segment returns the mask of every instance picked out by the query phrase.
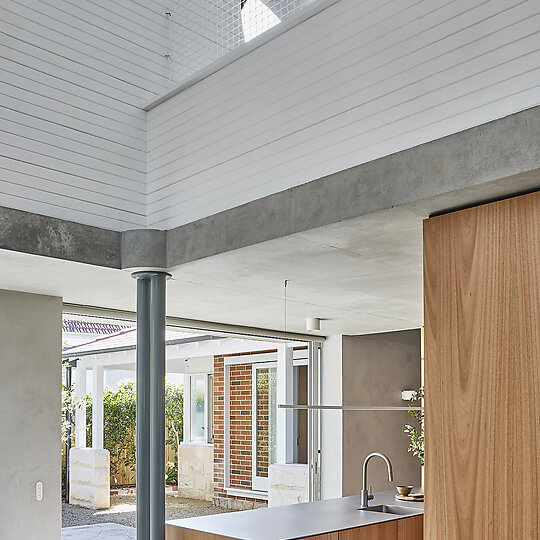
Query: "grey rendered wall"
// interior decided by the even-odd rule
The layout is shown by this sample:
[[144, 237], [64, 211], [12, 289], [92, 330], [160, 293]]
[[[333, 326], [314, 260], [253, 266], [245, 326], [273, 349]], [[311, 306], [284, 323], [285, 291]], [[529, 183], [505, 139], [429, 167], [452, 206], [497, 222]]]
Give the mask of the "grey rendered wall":
[[[401, 390], [414, 389], [420, 386], [420, 330], [405, 331], [361, 336], [343, 336], [342, 351], [343, 375], [343, 405], [377, 405], [400, 406], [407, 405], [401, 399]], [[361, 488], [363, 459], [371, 452], [378, 451], [390, 457], [394, 470], [394, 483], [388, 483], [386, 466], [382, 460], [376, 458], [370, 462], [368, 479], [374, 491], [393, 489], [395, 484], [421, 485], [420, 461], [407, 452], [409, 439], [403, 432], [405, 424], [410, 423], [411, 419], [407, 412], [394, 411], [384, 412], [372, 412], [344, 411], [343, 419], [343, 495], [358, 494]]]
[[[40, 538], [50, 540], [60, 539], [61, 518], [60, 468], [61, 320], [62, 304], [60, 298], [0, 290], [0, 538], [8, 540]], [[37, 502], [35, 498], [35, 485], [38, 480], [44, 483], [43, 501]]]

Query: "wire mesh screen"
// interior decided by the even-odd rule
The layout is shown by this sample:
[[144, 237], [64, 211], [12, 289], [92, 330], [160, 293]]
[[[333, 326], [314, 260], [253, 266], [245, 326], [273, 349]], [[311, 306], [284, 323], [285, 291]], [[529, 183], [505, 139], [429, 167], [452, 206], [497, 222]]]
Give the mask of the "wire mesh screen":
[[317, 0], [170, 0], [169, 21], [169, 46], [168, 57], [170, 64], [170, 77], [172, 82], [180, 82], [217, 59], [268, 30], [283, 20], [295, 14], [304, 7], [315, 2]]

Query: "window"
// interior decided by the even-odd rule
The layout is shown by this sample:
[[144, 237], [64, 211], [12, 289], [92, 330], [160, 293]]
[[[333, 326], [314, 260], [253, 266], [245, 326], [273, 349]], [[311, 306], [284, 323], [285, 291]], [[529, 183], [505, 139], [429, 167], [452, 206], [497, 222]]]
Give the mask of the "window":
[[184, 417], [184, 442], [197, 443], [201, 444], [213, 442], [213, 375], [208, 373], [188, 375], [185, 387], [186, 387]]
[[214, 377], [211, 373], [208, 376], [208, 405], [206, 414], [207, 420], [207, 442], [213, 442], [214, 438], [214, 418], [213, 414], [214, 392]]
[[190, 410], [191, 416], [190, 420], [191, 428], [191, 435], [190, 440], [193, 442], [205, 442], [205, 397], [206, 375], [194, 375], [190, 377]]

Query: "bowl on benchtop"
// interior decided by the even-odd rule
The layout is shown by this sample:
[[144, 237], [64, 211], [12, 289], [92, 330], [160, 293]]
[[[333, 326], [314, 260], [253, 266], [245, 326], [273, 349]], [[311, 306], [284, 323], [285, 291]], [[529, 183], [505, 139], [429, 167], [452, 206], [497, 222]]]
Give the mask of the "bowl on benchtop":
[[399, 495], [404, 496], [408, 496], [411, 492], [413, 488], [413, 486], [396, 486], [397, 492], [398, 490]]

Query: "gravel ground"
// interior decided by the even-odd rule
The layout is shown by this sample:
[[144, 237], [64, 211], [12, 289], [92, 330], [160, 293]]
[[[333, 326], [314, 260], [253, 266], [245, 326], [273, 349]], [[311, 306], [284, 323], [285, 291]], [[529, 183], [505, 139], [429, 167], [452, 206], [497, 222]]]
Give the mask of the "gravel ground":
[[[111, 508], [104, 510], [93, 510], [62, 503], [62, 527], [66, 527], [106, 523], [114, 523], [136, 527], [136, 495], [111, 495]], [[166, 519], [175, 519], [222, 513], [227, 511], [223, 509], [217, 508], [210, 502], [181, 498], [167, 494], [166, 499]]]

